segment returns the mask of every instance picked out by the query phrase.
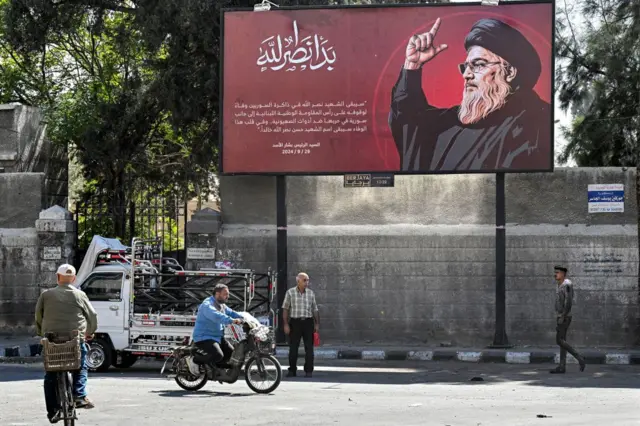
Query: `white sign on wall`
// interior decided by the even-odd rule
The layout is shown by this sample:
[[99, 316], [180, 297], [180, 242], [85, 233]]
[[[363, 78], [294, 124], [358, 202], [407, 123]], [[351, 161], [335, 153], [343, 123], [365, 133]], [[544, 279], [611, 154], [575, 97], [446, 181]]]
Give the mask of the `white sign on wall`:
[[43, 247], [43, 259], [46, 260], [58, 260], [62, 258], [62, 252], [61, 247]]
[[210, 260], [215, 259], [215, 248], [187, 248], [187, 259], [204, 260]]
[[588, 187], [588, 213], [624, 213], [624, 184], [590, 184]]

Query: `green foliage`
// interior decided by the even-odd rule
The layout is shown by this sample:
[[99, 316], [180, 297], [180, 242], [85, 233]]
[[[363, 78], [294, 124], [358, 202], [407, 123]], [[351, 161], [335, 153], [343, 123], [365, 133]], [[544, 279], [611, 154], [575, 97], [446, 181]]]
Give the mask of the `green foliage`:
[[181, 250], [185, 249], [184, 230], [186, 220], [183, 202], [174, 198], [153, 192], [148, 191], [135, 194], [126, 204], [116, 205], [109, 203], [107, 198], [94, 197], [88, 202], [80, 204], [77, 212], [78, 234], [78, 249], [87, 249], [93, 236], [98, 235], [117, 238], [125, 245], [130, 245], [132, 238], [154, 238], [162, 235], [164, 251]]
[[[212, 181], [218, 161], [220, 62], [220, 16], [222, 7], [253, 7], [257, 0], [0, 0], [0, 102], [17, 102], [42, 107], [48, 122], [48, 136], [54, 142], [68, 147], [85, 180], [84, 193], [98, 195], [107, 199], [111, 216], [109, 225], [115, 232], [107, 235], [124, 236], [125, 220], [116, 211], [144, 189], [151, 187], [166, 196], [177, 196], [185, 200], [197, 196], [203, 198], [215, 192]], [[279, 5], [367, 4], [384, 2], [367, 0], [281, 0]]]
[[[558, 90], [562, 108], [573, 112], [576, 117], [572, 125], [563, 132], [568, 141], [566, 149], [559, 155], [562, 163], [573, 157], [579, 166], [636, 166], [640, 164], [640, 2], [629, 0], [578, 0], [573, 18], [566, 8], [566, 3], [562, 3], [558, 11], [558, 27], [557, 50], [560, 66], [557, 72]], [[584, 16], [583, 26], [576, 27], [575, 16]]]

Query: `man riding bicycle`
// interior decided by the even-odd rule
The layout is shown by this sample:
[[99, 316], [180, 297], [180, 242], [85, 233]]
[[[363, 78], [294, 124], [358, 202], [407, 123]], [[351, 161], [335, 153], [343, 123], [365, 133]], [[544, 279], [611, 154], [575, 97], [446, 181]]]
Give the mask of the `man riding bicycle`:
[[[51, 332], [61, 339], [72, 339], [75, 331], [79, 332], [82, 339], [89, 338], [94, 334], [97, 328], [97, 314], [84, 292], [77, 289], [72, 285], [76, 278], [76, 270], [72, 265], [64, 264], [57, 269], [57, 287], [46, 291], [40, 295], [36, 305], [35, 320], [37, 335], [44, 337]], [[88, 399], [87, 394], [88, 367], [86, 363], [87, 345], [83, 342], [81, 346], [81, 369], [73, 373], [73, 390], [76, 407], [89, 409], [94, 408], [94, 404]], [[44, 382], [45, 398], [48, 418], [51, 423], [57, 423], [61, 418], [60, 409], [57, 394], [57, 373], [46, 372]]]
[[224, 335], [225, 326], [233, 323], [238, 324], [242, 323], [242, 316], [225, 305], [229, 297], [229, 288], [223, 284], [217, 284], [214, 288], [214, 294], [203, 301], [199, 308], [194, 328], [193, 337], [197, 351], [193, 359], [187, 357], [187, 364], [191, 373], [195, 376], [199, 376], [199, 367], [195, 364], [202, 364], [213, 368], [217, 365], [224, 366], [230, 358], [234, 349], [230, 343], [225, 340]]

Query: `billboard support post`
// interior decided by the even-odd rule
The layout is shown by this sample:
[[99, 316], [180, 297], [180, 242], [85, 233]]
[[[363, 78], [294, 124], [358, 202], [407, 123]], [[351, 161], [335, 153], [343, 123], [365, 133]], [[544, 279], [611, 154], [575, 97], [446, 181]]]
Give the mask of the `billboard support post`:
[[506, 219], [505, 186], [505, 173], [500, 172], [496, 174], [496, 226], [495, 251], [496, 272], [495, 295], [495, 333], [492, 348], [501, 348], [510, 347], [506, 331], [506, 231], [505, 227]]
[[[283, 324], [282, 311], [281, 307], [284, 299], [287, 288], [288, 274], [287, 253], [288, 249], [287, 244], [287, 221], [286, 198], [286, 175], [276, 175], [276, 211], [277, 233], [277, 265], [278, 277], [277, 282], [278, 324]], [[279, 326], [276, 332], [276, 342], [281, 344], [286, 342], [283, 326]]]

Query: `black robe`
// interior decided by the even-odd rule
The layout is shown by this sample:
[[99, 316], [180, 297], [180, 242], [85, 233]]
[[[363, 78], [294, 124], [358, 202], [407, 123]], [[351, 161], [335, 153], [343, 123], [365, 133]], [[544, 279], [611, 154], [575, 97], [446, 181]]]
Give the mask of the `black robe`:
[[412, 172], [429, 171], [456, 172], [462, 171], [539, 170], [549, 169], [552, 163], [550, 138], [552, 122], [550, 105], [542, 100], [531, 90], [518, 90], [509, 97], [506, 105], [475, 124], [465, 125], [460, 122], [457, 115], [459, 108], [441, 109], [430, 106], [422, 89], [422, 70], [407, 70], [403, 69], [393, 90], [389, 123], [400, 157], [400, 170]]

